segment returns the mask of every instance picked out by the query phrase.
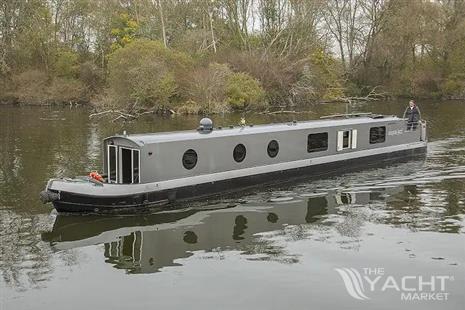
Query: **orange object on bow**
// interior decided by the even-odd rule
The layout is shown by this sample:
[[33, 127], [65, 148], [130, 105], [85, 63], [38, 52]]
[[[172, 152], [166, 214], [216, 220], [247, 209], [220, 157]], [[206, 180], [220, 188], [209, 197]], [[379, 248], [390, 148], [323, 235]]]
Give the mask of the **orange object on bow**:
[[89, 173], [89, 177], [90, 177], [100, 182], [103, 182], [104, 180], [102, 176], [96, 171], [93, 171]]

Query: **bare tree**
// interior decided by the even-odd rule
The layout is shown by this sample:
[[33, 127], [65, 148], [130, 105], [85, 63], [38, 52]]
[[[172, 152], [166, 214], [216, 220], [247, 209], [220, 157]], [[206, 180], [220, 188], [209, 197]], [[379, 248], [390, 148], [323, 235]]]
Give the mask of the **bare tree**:
[[[167, 42], [166, 31], [164, 15], [163, 10], [162, 2], [161, 0], [152, 0], [152, 2], [154, 6], [157, 5], [159, 11], [161, 23], [162, 31], [162, 35], [164, 46], [167, 47]], [[156, 3], [154, 2], [156, 1]]]

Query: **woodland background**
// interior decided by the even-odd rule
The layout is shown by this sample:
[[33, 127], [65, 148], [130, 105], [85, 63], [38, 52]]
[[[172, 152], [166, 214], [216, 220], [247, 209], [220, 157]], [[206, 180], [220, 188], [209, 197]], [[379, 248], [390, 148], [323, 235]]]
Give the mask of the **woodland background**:
[[0, 102], [26, 104], [90, 103], [101, 108], [116, 108], [132, 111], [136, 109], [168, 109], [184, 113], [208, 113], [276, 107], [297, 107], [312, 103], [347, 100], [357, 97], [372, 99], [391, 97], [465, 99], [465, 1], [457, 0], [208, 0], [1, 0], [0, 5]]

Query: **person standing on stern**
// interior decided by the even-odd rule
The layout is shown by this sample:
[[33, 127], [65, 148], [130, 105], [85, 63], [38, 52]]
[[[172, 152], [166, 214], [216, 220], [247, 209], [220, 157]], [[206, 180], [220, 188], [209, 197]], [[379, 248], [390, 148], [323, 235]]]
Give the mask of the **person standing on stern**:
[[406, 111], [405, 116], [407, 119], [407, 130], [416, 130], [419, 121], [420, 115], [419, 111], [414, 100], [410, 100], [409, 102], [409, 106]]

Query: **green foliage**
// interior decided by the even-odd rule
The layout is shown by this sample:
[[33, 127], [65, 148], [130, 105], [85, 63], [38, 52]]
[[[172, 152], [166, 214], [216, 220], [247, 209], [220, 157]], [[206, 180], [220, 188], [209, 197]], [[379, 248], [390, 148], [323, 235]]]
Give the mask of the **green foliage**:
[[146, 106], [163, 105], [175, 105], [174, 98], [177, 93], [179, 76], [183, 74], [191, 65], [189, 57], [184, 54], [165, 48], [161, 42], [142, 39], [136, 40], [111, 54], [109, 61], [109, 77], [108, 79], [109, 91], [113, 98], [115, 103], [121, 106], [133, 105], [133, 103], [142, 104]]
[[231, 106], [234, 110], [240, 110], [244, 111], [250, 109], [254, 109], [264, 105], [264, 93], [263, 89], [258, 81], [246, 73], [239, 72], [233, 74], [228, 78], [226, 88], [227, 101]]
[[310, 54], [310, 69], [313, 77], [311, 80], [315, 88], [316, 92], [320, 97], [321, 99], [330, 101], [344, 96], [344, 87], [341, 81], [342, 69], [339, 63], [328, 53], [321, 49], [320, 49]]
[[0, 96], [13, 93], [20, 102], [34, 102], [67, 101], [56, 87], [63, 87], [62, 93], [78, 94], [84, 88], [86, 101], [92, 95], [107, 94], [106, 100], [131, 109], [135, 103], [145, 106], [162, 105], [185, 106], [185, 111], [222, 112], [234, 109], [258, 108], [262, 104], [295, 106], [317, 101], [337, 100], [347, 96], [364, 96], [376, 86], [394, 96], [465, 98], [465, 1], [343, 0], [343, 9], [333, 1], [188, 1], [174, 0], [170, 1], [38, 0], [25, 1], [7, 0], [0, 8], [0, 77], [4, 91]]
[[465, 74], [463, 73], [461, 74], [456, 74], [452, 75], [447, 79], [442, 82], [441, 87], [442, 93], [448, 98], [460, 98], [464, 96], [465, 94]]
[[70, 78], [77, 77], [79, 69], [78, 56], [76, 53], [69, 51], [60, 51], [57, 56], [55, 62], [55, 75], [59, 77]]
[[79, 79], [87, 88], [89, 90], [94, 93], [98, 91], [99, 89], [103, 87], [104, 79], [104, 75], [102, 69], [95, 64], [91, 61], [87, 61], [80, 64], [79, 71]]
[[111, 34], [114, 41], [111, 46], [112, 51], [114, 51], [121, 47], [123, 47], [132, 42], [135, 38], [139, 29], [139, 24], [126, 13], [120, 13], [113, 21], [113, 25], [111, 30]]
[[[0, 6], [0, 10], [11, 8], [11, 12], [5, 11], [0, 13], [0, 19], [5, 23], [0, 23], [5, 29], [0, 30], [0, 33], [5, 34], [10, 37], [5, 40], [10, 49], [4, 52], [10, 58], [7, 59], [12, 66], [13, 71], [17, 71], [18, 67], [22, 69], [40, 69], [48, 72], [51, 68], [50, 64], [53, 63], [52, 43], [53, 29], [51, 13], [45, 1], [17, 1], [16, 5], [4, 5]], [[1, 55], [4, 43], [0, 42], [0, 53]]]

